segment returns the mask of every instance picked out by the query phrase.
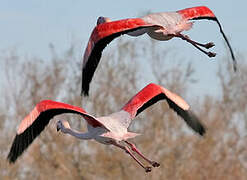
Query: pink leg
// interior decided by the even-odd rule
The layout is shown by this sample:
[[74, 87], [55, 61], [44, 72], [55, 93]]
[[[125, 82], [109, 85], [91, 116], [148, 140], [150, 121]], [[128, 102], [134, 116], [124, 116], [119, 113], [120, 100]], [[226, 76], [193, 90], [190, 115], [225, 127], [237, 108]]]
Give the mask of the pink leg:
[[202, 52], [209, 56], [210, 57], [215, 57], [216, 55], [217, 54], [209, 51], [210, 52], [208, 52], [204, 50], [199, 47], [200, 46], [204, 47], [208, 49], [214, 46], [214, 43], [212, 42], [210, 42], [206, 44], [202, 44], [192, 40], [187, 36], [179, 33], [179, 34], [174, 35], [174, 36], [182, 39], [185, 40], [191, 44]]
[[143, 163], [138, 160], [130, 150], [127, 146], [122, 146], [122, 145], [117, 143], [113, 141], [112, 140], [111, 144], [116, 146], [124, 150], [125, 150], [125, 152], [129, 154], [141, 167], [145, 169], [146, 172], [151, 172], [151, 167], [147, 166], [147, 167], [143, 165]]
[[149, 163], [154, 167], [159, 167], [160, 165], [160, 164], [154, 161], [152, 161], [145, 157], [137, 148], [134, 144], [127, 141], [124, 142], [126, 143], [131, 147], [132, 151], [136, 152], [136, 153]]
[[211, 48], [211, 47], [215, 46], [213, 42], [211, 42], [204, 44], [194, 41], [189, 38], [189, 36], [182, 34], [178, 33], [180, 34], [175, 35], [175, 36], [187, 41], [193, 44], [195, 44], [199, 46], [201, 46], [207, 49]]

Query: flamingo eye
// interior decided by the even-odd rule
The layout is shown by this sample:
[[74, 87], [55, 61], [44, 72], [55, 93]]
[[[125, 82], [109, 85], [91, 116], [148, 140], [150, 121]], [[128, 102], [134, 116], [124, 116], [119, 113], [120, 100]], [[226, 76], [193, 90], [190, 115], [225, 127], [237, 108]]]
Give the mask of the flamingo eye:
[[97, 21], [97, 25], [101, 24], [105, 22], [105, 18], [101, 16], [100, 16]]

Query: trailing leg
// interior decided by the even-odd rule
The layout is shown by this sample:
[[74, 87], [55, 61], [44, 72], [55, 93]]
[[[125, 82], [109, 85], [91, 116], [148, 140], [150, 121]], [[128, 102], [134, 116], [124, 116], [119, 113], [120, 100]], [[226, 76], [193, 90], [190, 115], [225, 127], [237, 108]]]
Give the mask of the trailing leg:
[[160, 164], [154, 161], [152, 161], [145, 157], [137, 148], [134, 144], [127, 141], [124, 142], [126, 143], [131, 147], [132, 151], [136, 152], [137, 154], [149, 163], [154, 167], [159, 167], [160, 165]]
[[151, 172], [152, 168], [148, 166], [145, 166], [142, 162], [138, 160], [135, 156], [127, 146], [123, 146], [123, 145], [116, 143], [118, 142], [113, 141], [112, 143], [111, 141], [111, 144], [116, 146], [124, 150], [125, 150], [125, 152], [131, 156], [141, 167], [145, 169], [145, 172]]
[[214, 46], [214, 44], [215, 43], [211, 42], [204, 44], [191, 40], [188, 36], [184, 35], [179, 33], [179, 34], [174, 35], [174, 37], [177, 37], [182, 39], [188, 42], [198, 49], [202, 52], [210, 57], [215, 57], [216, 55], [217, 54], [209, 51], [210, 52], [208, 52], [199, 47], [200, 46], [208, 49]]

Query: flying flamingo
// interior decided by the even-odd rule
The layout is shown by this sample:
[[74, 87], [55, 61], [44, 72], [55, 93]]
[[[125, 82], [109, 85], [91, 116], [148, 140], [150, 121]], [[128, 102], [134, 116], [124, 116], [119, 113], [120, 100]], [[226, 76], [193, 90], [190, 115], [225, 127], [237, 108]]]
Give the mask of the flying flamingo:
[[[190, 109], [189, 105], [179, 96], [158, 85], [151, 83], [145, 87], [124, 105], [120, 111], [107, 116], [97, 118], [89, 114], [82, 108], [63, 103], [50, 100], [45, 100], [38, 103], [32, 111], [22, 121], [17, 131], [17, 134], [12, 144], [12, 146], [8, 155], [8, 159], [10, 163], [14, 163], [17, 159], [41, 132], [54, 116], [65, 113], [72, 113], [79, 114], [86, 120], [87, 124], [88, 132], [84, 133], [79, 132], [70, 128], [70, 126], [66, 120], [57, 122], [57, 131], [62, 130], [60, 131], [66, 134], [67, 133], [77, 138], [88, 140], [93, 139], [104, 144], [117, 146], [122, 149], [132, 157], [140, 166], [144, 168], [146, 172], [151, 172], [151, 166], [146, 166], [136, 158], [132, 151], [136, 152], [141, 157], [154, 167], [158, 167], [159, 163], [148, 159], [140, 152], [134, 144], [127, 140], [140, 134], [129, 132], [127, 130], [132, 120], [140, 113], [153, 104], [160, 100], [165, 99], [170, 107], [180, 116], [184, 119], [188, 126], [190, 126], [193, 130], [201, 135], [205, 134], [205, 129]], [[120, 142], [127, 143], [124, 145], [120, 144]]]
[[231, 56], [233, 60], [234, 66], [234, 71], [236, 71], [236, 62], [233, 51], [229, 42], [218, 20], [214, 14], [209, 8], [204, 6], [199, 7], [194, 7], [181, 10], [174, 12], [156, 13], [147, 15], [143, 17], [139, 18], [125, 19], [116, 21], [112, 21], [106, 17], [99, 17], [97, 21], [97, 26], [93, 30], [86, 48], [83, 59], [82, 72], [82, 85], [81, 94], [88, 95], [89, 91], [89, 85], [91, 81], [98, 64], [100, 60], [103, 49], [114, 39], [120, 36], [120, 35], [127, 34], [131, 36], [139, 36], [146, 33], [152, 38], [157, 40], [164, 41], [170, 40], [174, 37], [180, 38], [186, 41], [210, 57], [214, 57], [216, 53], [206, 51], [200, 47], [208, 49], [214, 46], [214, 43], [211, 42], [204, 44], [191, 40], [188, 36], [181, 33], [182, 31], [191, 29], [193, 24], [190, 20], [197, 20], [206, 19], [215, 21], [218, 25], [221, 33], [227, 44], [230, 50]]

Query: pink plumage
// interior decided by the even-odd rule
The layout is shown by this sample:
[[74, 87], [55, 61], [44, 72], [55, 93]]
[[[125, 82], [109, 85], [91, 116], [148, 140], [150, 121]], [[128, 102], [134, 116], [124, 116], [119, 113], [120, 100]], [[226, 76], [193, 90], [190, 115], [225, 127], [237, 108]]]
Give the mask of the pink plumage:
[[153, 83], [151, 83], [144, 88], [131, 99], [122, 109], [130, 113], [131, 117], [132, 118], [133, 118], [139, 113], [138, 110], [140, 111], [140, 108], [144, 106], [145, 104], [146, 103], [150, 101], [154, 98], [157, 97], [157, 101], [160, 100], [159, 98], [165, 97], [173, 102], [177, 105], [177, 108], [180, 108], [186, 111], [187, 110], [189, 109], [189, 105], [179, 96], [160, 86]]
[[112, 35], [112, 34], [121, 33], [124, 31], [129, 31], [129, 30], [133, 31], [133, 29], [147, 27], [153, 26], [145, 23], [142, 19], [136, 18], [134, 19], [126, 19], [115, 21], [108, 22], [100, 24], [97, 25], [93, 30], [89, 40], [88, 43], [87, 47], [84, 54], [84, 64], [86, 63], [95, 46], [99, 41]]
[[208, 7], [204, 6], [200, 6], [196, 7], [188, 8], [181, 10], [177, 11], [177, 13], [181, 14], [184, 20], [185, 19], [189, 19], [187, 20], [198, 18], [215, 18], [216, 16], [214, 14]]
[[102, 126], [94, 117], [88, 114], [87, 114], [85, 110], [79, 107], [63, 103], [50, 100], [43, 100], [35, 106], [35, 108], [24, 118], [19, 126], [18, 131], [17, 129], [17, 134], [21, 134], [22, 133], [33, 124], [35, 120], [39, 117], [41, 113], [46, 113], [49, 111], [55, 111], [57, 112], [53, 114], [59, 114], [66, 113], [66, 111], [67, 111], [80, 114], [85, 117], [89, 124], [94, 127], [101, 126]]

